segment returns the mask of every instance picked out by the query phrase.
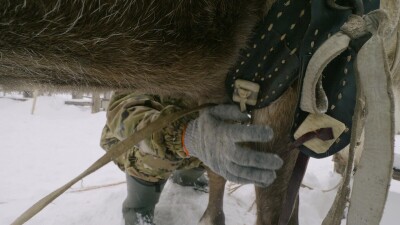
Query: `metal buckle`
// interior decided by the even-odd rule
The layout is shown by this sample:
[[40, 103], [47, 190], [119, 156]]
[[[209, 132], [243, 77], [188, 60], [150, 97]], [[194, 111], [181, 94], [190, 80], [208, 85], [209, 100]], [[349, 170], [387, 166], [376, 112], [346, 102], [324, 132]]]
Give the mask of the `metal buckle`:
[[240, 109], [242, 112], [246, 111], [246, 104], [249, 105], [253, 106], [257, 104], [259, 89], [260, 91], [260, 85], [256, 83], [245, 80], [239, 79], [235, 81], [233, 96], [233, 100], [234, 102], [238, 102], [240, 105]]

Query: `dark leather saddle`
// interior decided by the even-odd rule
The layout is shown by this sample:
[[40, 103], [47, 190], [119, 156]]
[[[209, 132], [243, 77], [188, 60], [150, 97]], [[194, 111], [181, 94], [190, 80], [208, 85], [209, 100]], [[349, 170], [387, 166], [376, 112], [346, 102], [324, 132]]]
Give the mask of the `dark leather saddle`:
[[[328, 4], [329, 0], [277, 0], [268, 13], [254, 28], [253, 35], [248, 41], [247, 47], [241, 50], [237, 63], [229, 72], [226, 81], [226, 88], [229, 95], [244, 108], [249, 111], [268, 106], [282, 95], [296, 80], [302, 84], [306, 69], [311, 58], [316, 51], [325, 41], [339, 30], [353, 12], [351, 9], [346, 10], [333, 8]], [[358, 51], [371, 35], [367, 34], [357, 39], [352, 40], [347, 50], [332, 60], [324, 70], [321, 82], [328, 99], [328, 109], [325, 114], [329, 117], [341, 122], [344, 127], [343, 131], [328, 148], [322, 152], [316, 151], [302, 143], [298, 147], [301, 152], [310, 157], [321, 158], [329, 156], [339, 151], [348, 145], [350, 141], [352, 122], [354, 111], [356, 92], [355, 70], [354, 65]], [[337, 0], [337, 4], [346, 6], [349, 2], [358, 1], [358, 7], [364, 7], [360, 10], [366, 13], [379, 8], [380, 0]], [[298, 106], [293, 120], [292, 137], [294, 143], [297, 139], [293, 137], [310, 114], [305, 112]]]

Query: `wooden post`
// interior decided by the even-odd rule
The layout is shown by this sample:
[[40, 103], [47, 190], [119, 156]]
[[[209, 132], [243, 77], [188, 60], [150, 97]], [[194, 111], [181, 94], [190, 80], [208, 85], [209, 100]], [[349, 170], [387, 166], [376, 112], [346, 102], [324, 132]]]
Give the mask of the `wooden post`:
[[107, 92], [105, 92], [104, 95], [104, 99], [109, 100], [111, 99], [113, 92], [111, 91]]
[[23, 97], [26, 98], [33, 98], [33, 94], [34, 95], [32, 91], [23, 91]]
[[100, 94], [98, 92], [94, 92], [92, 95], [92, 113], [95, 113], [100, 112], [101, 106], [101, 101]]
[[394, 162], [393, 172], [393, 176], [392, 174], [393, 179], [400, 181], [400, 154], [395, 154], [394, 159], [395, 164]]
[[31, 112], [31, 115], [33, 115], [36, 108], [36, 104], [39, 91], [37, 90], [36, 89], [33, 93], [33, 100]]
[[83, 99], [83, 93], [82, 92], [78, 92], [74, 91], [73, 93], [72, 91], [72, 99]]

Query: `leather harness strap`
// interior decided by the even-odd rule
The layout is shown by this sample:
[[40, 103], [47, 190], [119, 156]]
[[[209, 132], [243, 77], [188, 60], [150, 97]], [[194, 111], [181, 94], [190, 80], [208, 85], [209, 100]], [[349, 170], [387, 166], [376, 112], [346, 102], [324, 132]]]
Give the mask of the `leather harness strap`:
[[310, 1], [302, 0], [277, 0], [271, 8], [268, 13], [255, 27], [253, 32], [254, 34], [249, 40], [247, 44], [247, 48], [241, 50], [237, 63], [228, 72], [225, 85], [227, 90], [228, 96], [233, 96], [235, 88], [235, 81], [240, 79], [257, 83], [260, 87], [257, 104], [255, 106], [247, 105], [249, 110], [266, 107], [282, 95], [293, 82], [298, 79], [298, 71], [300, 64], [299, 50], [301, 46], [304, 35], [310, 23], [311, 14], [310, 9]]
[[283, 203], [278, 225], [286, 225], [289, 223], [291, 216], [293, 212], [295, 203], [298, 196], [299, 190], [300, 187], [306, 171], [309, 159], [309, 157], [304, 154], [300, 152], [296, 161], [294, 169], [292, 173], [291, 178], [288, 184], [288, 188], [284, 203]]
[[[339, 101], [337, 104], [331, 99], [330, 100], [329, 112], [327, 114], [337, 118], [338, 113], [341, 121], [345, 122], [347, 127], [351, 127], [352, 123], [352, 117], [354, 113], [355, 97], [356, 93], [355, 88], [355, 68], [351, 64], [356, 58], [358, 50], [370, 36], [367, 36], [352, 41], [351, 46], [345, 53], [338, 57], [337, 62], [331, 65], [337, 65], [328, 69], [325, 73], [326, 77], [332, 77], [325, 80], [324, 86], [329, 87], [327, 90], [328, 93], [335, 89], [335, 83], [339, 86], [345, 86], [349, 84], [354, 85], [354, 88], [343, 88], [339, 94], [336, 94]], [[279, 225], [286, 225], [289, 223], [299, 191], [301, 183], [305, 173], [309, 157], [303, 154], [309, 153], [310, 156], [320, 156], [314, 152], [301, 146], [300, 143], [307, 139], [312, 138], [311, 136], [318, 137], [318, 135], [313, 134], [311, 132], [294, 141], [293, 146], [299, 146], [301, 151], [296, 162], [295, 168], [289, 181], [288, 188], [279, 221]], [[347, 108], [346, 110], [348, 114], [347, 118], [343, 118], [340, 111], [334, 111], [337, 105], [341, 104], [342, 108], [345, 107], [349, 108], [349, 102], [343, 101], [339, 102], [343, 98], [351, 99], [350, 106], [350, 112]], [[303, 71], [300, 76], [301, 77], [300, 82], [304, 82], [303, 78], [310, 59], [309, 57], [305, 57], [300, 71]], [[319, 12], [323, 11], [324, 6], [321, 5], [321, 1], [313, 1], [312, 10]], [[313, 17], [309, 29], [317, 29], [320, 25], [321, 18], [317, 18]], [[344, 147], [336, 142], [336, 150], [332, 148], [328, 150], [327, 154], [320, 154], [323, 156], [328, 156], [338, 151]], [[347, 133], [341, 135], [340, 137], [347, 140], [341, 143], [347, 145], [350, 140], [351, 134], [350, 129], [347, 129]], [[373, 8], [378, 8], [379, 1], [366, 3], [367, 8], [368, 7], [366, 11], [370, 11]], [[315, 52], [315, 49], [310, 49], [308, 45], [304, 45], [303, 52]], [[302, 114], [304, 119], [307, 114], [298, 107], [297, 117]], [[344, 76], [344, 78], [338, 80], [337, 78], [341, 71]], [[348, 75], [352, 75], [352, 82], [349, 82]], [[320, 42], [318, 46], [321, 46], [323, 42]], [[301, 124], [295, 124], [296, 128]], [[347, 19], [347, 15], [342, 17]], [[339, 73], [336, 70], [341, 69]], [[305, 37], [309, 37], [307, 33]], [[331, 82], [336, 80], [339, 82]], [[333, 73], [334, 75], [328, 76]]]
[[[312, 1], [300, 0], [277, 0], [263, 20], [254, 29], [254, 36], [249, 40], [247, 48], [242, 50], [238, 61], [228, 74], [226, 81], [226, 87], [230, 97], [235, 91], [235, 83], [237, 79], [250, 81], [258, 84], [260, 88], [257, 102], [254, 106], [248, 105], [247, 109], [254, 109], [266, 107], [279, 97], [297, 78], [302, 87], [304, 77], [311, 58], [320, 46], [334, 34], [337, 33], [352, 13], [359, 14], [379, 8], [380, 0], [351, 0], [352, 5], [341, 7], [331, 0], [316, 0]], [[322, 86], [327, 102], [322, 104], [326, 114], [345, 124], [344, 132], [339, 136], [327, 151], [317, 152], [301, 144], [313, 138], [331, 139], [331, 135], [320, 135], [329, 130], [321, 129], [306, 133], [296, 140], [293, 137], [293, 143], [290, 148], [297, 147], [300, 151], [288, 188], [280, 219], [279, 225], [285, 225], [289, 222], [302, 180], [304, 176], [309, 157], [321, 158], [329, 156], [339, 151], [349, 144], [351, 135], [352, 119], [354, 111], [356, 92], [355, 71], [354, 64], [358, 50], [370, 36], [365, 36], [352, 40], [349, 48], [343, 50], [341, 54], [334, 57], [331, 63], [327, 64], [323, 70], [319, 71], [322, 75], [316, 86]], [[292, 133], [296, 131], [309, 114], [301, 109], [299, 98], [298, 105], [293, 124]], [[348, 1], [335, 1], [340, 4]], [[243, 108], [243, 98], [241, 102]]]
[[[234, 96], [233, 100], [240, 103], [242, 109], [252, 110], [266, 107], [280, 97], [295, 80], [299, 79], [302, 87], [304, 75], [313, 55], [322, 44], [338, 31], [352, 13], [351, 7], [347, 10], [331, 9], [325, 0], [314, 1], [302, 0], [277, 0], [263, 19], [254, 28], [254, 34], [249, 40], [246, 48], [242, 49], [236, 64], [232, 67], [227, 76], [225, 85], [229, 96]], [[298, 149], [310, 157], [321, 158], [329, 156], [339, 151], [348, 145], [350, 140], [356, 93], [355, 89], [354, 64], [358, 50], [367, 39], [363, 37], [358, 40], [352, 40], [351, 48], [346, 49], [325, 68], [319, 81], [313, 87], [323, 85], [320, 92], [328, 98], [321, 104], [328, 115], [343, 123], [345, 127], [344, 131], [339, 137], [335, 137], [335, 141], [327, 151], [317, 152], [303, 145]], [[255, 104], [248, 104], [250, 100], [236, 94], [248, 89], [237, 90], [238, 82], [248, 81], [259, 87], [258, 93], [249, 91], [249, 95], [258, 95]], [[309, 114], [300, 109], [300, 102], [293, 122], [292, 135], [296, 132]], [[351, 0], [356, 2], [355, 8], [364, 6], [366, 13], [379, 7], [379, 0], [365, 0], [361, 3], [357, 0]], [[341, 4], [349, 1], [336, 1]]]
[[293, 150], [293, 149], [297, 148], [302, 145], [306, 142], [312, 139], [317, 138], [324, 141], [333, 139], [334, 137], [332, 128], [328, 127], [324, 128], [321, 128], [317, 130], [306, 133], [300, 137], [290, 145], [289, 150]]

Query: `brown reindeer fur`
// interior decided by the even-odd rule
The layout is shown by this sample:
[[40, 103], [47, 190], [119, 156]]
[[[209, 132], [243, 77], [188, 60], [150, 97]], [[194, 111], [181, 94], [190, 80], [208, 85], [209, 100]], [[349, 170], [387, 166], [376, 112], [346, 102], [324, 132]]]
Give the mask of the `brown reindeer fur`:
[[[224, 88], [225, 75], [236, 60], [240, 48], [244, 46], [245, 42], [257, 20], [265, 14], [275, 0], [198, 0], [194, 1], [178, 0], [133, 0], [129, 1], [105, 0], [101, 1], [77, 0], [0, 0], [0, 85], [4, 88], [35, 88], [45, 86], [55, 90], [103, 88], [125, 90], [162, 95], [177, 96], [196, 99], [200, 102], [210, 101], [223, 102], [226, 98]], [[289, 176], [293, 168], [296, 152], [284, 153], [289, 141], [288, 135], [296, 101], [296, 88], [292, 87], [283, 96], [269, 107], [255, 112], [253, 121], [258, 124], [268, 124], [274, 129], [275, 137], [271, 143], [255, 146], [261, 151], [276, 152], [285, 160], [285, 166], [278, 171], [277, 181], [268, 188], [256, 188], [258, 217], [257, 224], [272, 225], [277, 223]], [[210, 171], [210, 203], [202, 221], [206, 224], [220, 225], [224, 223], [222, 205], [225, 180]], [[293, 218], [290, 224], [297, 224], [297, 218]]]
[[175, 0], [138, 0], [124, 1], [110, 0], [100, 1], [78, 0], [0, 0], [0, 85], [11, 87], [22, 87], [40, 85], [52, 86], [56, 88], [65, 87], [128, 89], [163, 95], [188, 95], [192, 98], [211, 97], [221, 98], [224, 94], [223, 83], [228, 69], [235, 62], [239, 48], [243, 47], [247, 36], [255, 23], [266, 11], [272, 0], [199, 0], [195, 1]]
[[[297, 88], [291, 86], [281, 97], [268, 107], [255, 111], [254, 116], [254, 124], [268, 124], [274, 131], [274, 139], [267, 143], [259, 144], [255, 147], [261, 151], [273, 152], [279, 155], [284, 161], [284, 165], [281, 169], [277, 171], [277, 178], [272, 185], [267, 188], [256, 187], [257, 218], [257, 225], [274, 225], [278, 224], [283, 202], [287, 189], [290, 176], [294, 167], [298, 152], [295, 150], [288, 152], [288, 146], [290, 141], [289, 137], [292, 121], [294, 117], [294, 108], [296, 107], [297, 99]], [[298, 224], [297, 215], [293, 216], [289, 224], [292, 225]], [[297, 208], [294, 212], [297, 213]]]
[[223, 200], [226, 181], [222, 176], [220, 176], [209, 169], [207, 169], [209, 180], [209, 199], [207, 207], [205, 212], [200, 220], [199, 225], [225, 225], [225, 216], [223, 210]]

